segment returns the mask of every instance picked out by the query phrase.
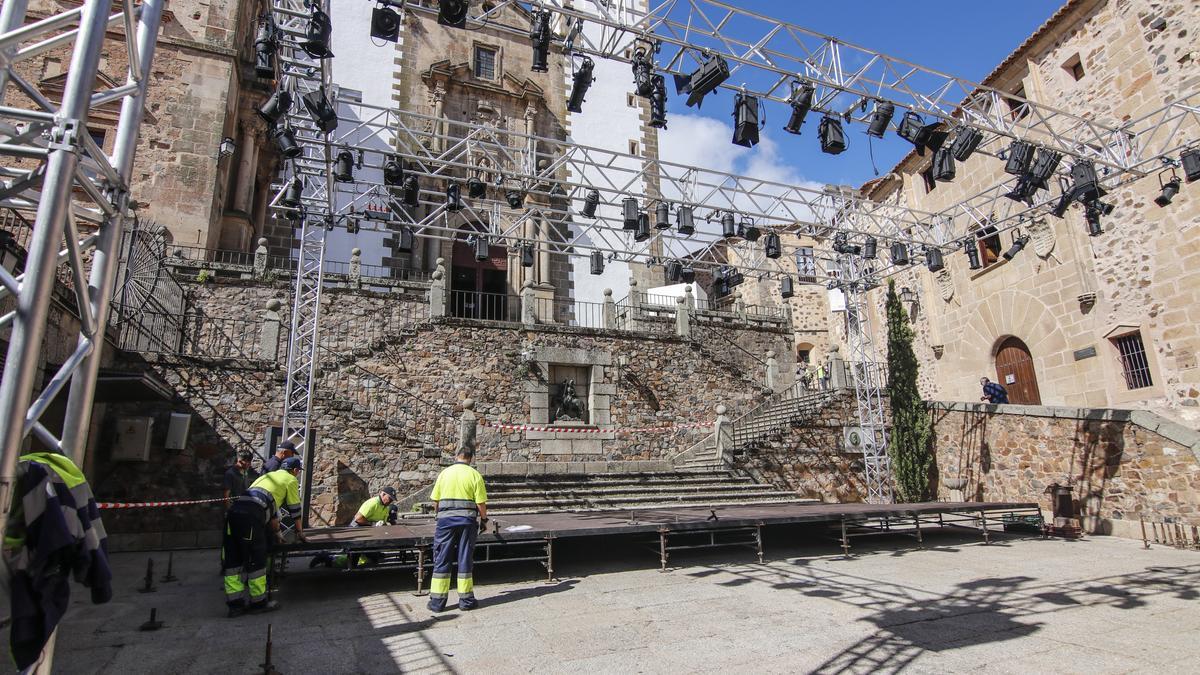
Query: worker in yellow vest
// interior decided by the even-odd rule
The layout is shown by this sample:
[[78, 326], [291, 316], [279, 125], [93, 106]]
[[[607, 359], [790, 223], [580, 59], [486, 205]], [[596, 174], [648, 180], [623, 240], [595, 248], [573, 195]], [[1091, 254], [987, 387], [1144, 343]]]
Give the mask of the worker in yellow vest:
[[483, 477], [471, 466], [474, 456], [473, 448], [463, 447], [456, 456], [455, 463], [440, 472], [431, 494], [436, 510], [436, 526], [433, 547], [434, 563], [428, 607], [431, 611], [440, 612], [445, 609], [450, 587], [450, 574], [453, 563], [457, 560], [457, 590], [460, 610], [472, 610], [478, 606], [474, 595], [472, 574], [474, 550], [477, 534], [485, 528], [487, 522], [486, 491]]

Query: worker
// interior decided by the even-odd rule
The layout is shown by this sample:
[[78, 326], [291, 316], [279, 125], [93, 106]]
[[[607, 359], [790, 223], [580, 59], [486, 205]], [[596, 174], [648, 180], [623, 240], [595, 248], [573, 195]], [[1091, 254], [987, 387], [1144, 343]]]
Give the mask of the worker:
[[478, 606], [474, 595], [472, 571], [474, 550], [477, 535], [487, 524], [486, 491], [483, 478], [471, 465], [474, 455], [473, 449], [464, 446], [456, 455], [455, 462], [440, 473], [430, 495], [435, 504], [436, 524], [433, 546], [434, 563], [428, 607], [431, 611], [440, 612], [445, 609], [450, 587], [450, 573], [453, 562], [457, 559], [457, 590], [460, 610], [472, 610]]
[[[221, 554], [222, 558], [224, 586], [229, 617], [233, 618], [248, 612], [254, 613], [272, 611], [279, 608], [279, 603], [267, 598], [267, 582], [266, 573], [269, 541], [279, 541], [279, 508], [297, 517], [300, 512], [299, 488], [298, 477], [303, 469], [302, 461], [294, 456], [283, 460], [281, 469], [265, 474], [254, 481], [245, 494], [234, 501], [227, 514]], [[294, 524], [298, 542], [306, 541], [299, 520]]]
[[278, 445], [275, 454], [266, 460], [263, 467], [263, 475], [279, 470], [282, 466], [282, 462], [288, 458], [296, 456], [296, 451], [294, 443], [289, 440], [285, 440]]
[[242, 496], [259, 475], [251, 466], [252, 453], [247, 450], [240, 450], [237, 454], [237, 458], [235, 464], [225, 471], [223, 482], [223, 497], [228, 500]]
[[[363, 502], [350, 523], [350, 527], [379, 526], [395, 523], [397, 514], [395, 508], [396, 490], [389, 486], [382, 489], [378, 495]], [[349, 567], [349, 554], [345, 552], [337, 553], [325, 551], [314, 554], [309, 564], [310, 569], [320, 566], [343, 569]], [[371, 566], [378, 563], [381, 558], [379, 554], [372, 552], [356, 554], [355, 567]]]

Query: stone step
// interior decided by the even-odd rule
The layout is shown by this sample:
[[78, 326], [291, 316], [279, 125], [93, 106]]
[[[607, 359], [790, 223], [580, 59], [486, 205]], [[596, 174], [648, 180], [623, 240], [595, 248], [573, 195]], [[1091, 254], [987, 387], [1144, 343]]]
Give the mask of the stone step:
[[588, 487], [552, 489], [489, 490], [489, 500], [504, 501], [519, 499], [544, 498], [548, 499], [606, 497], [640, 497], [644, 495], [707, 494], [728, 494], [761, 492], [764, 486], [751, 483], [734, 483], [732, 484], [713, 484], [701, 486], [669, 486], [639, 487], [635, 490], [625, 487], [595, 488]]
[[751, 478], [730, 476], [714, 479], [710, 472], [704, 473], [697, 471], [667, 480], [648, 482], [598, 481], [553, 481], [543, 482], [534, 480], [514, 482], [497, 482], [487, 479], [488, 490], [489, 494], [496, 495], [515, 490], [535, 490], [533, 491], [603, 489], [650, 490], [658, 488], [674, 488], [701, 489], [707, 486], [718, 485], [755, 485]]
[[[600, 483], [623, 484], [645, 484], [655, 482], [680, 480], [697, 481], [697, 476], [693, 474], [684, 475], [677, 472], [658, 472], [656, 473], [599, 474], [586, 475], [580, 474], [554, 474], [536, 475], [514, 474], [494, 474], [486, 476], [488, 485], [495, 485], [530, 482], [541, 484], [566, 483], [574, 484], [586, 482], [594, 484]], [[726, 471], [715, 471], [712, 480], [723, 481], [729, 479], [741, 479]]]
[[599, 503], [592, 505], [580, 503], [530, 504], [521, 505], [515, 504], [489, 504], [489, 514], [508, 515], [523, 513], [552, 512], [567, 510], [576, 511], [603, 511], [660, 508], [669, 508], [683, 505], [692, 506], [734, 506], [760, 504], [799, 503], [817, 503], [817, 500], [799, 498], [787, 493], [774, 493], [772, 497], [754, 498], [714, 498], [691, 500], [657, 501], [650, 500], [634, 503]]

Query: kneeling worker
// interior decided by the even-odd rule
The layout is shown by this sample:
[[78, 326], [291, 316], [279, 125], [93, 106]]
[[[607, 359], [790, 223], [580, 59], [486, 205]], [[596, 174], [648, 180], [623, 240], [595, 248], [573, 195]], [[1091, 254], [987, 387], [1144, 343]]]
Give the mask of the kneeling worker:
[[[305, 541], [299, 520], [300, 508], [298, 477], [303, 468], [301, 460], [297, 457], [289, 457], [281, 462], [281, 469], [265, 474], [253, 482], [244, 495], [235, 500], [227, 513], [222, 548], [222, 561], [224, 572], [224, 587], [230, 618], [239, 616], [246, 612], [258, 612], [271, 611], [279, 607], [277, 602], [267, 600], [267, 579], [268, 537], [276, 541], [279, 536], [279, 507], [296, 517], [295, 529], [298, 541]], [[248, 605], [244, 596], [249, 595]]]
[[[349, 527], [381, 526], [389, 524], [395, 524], [397, 516], [395, 506], [396, 490], [389, 486], [382, 489], [378, 496], [368, 499], [361, 505]], [[320, 552], [314, 555], [309, 564], [310, 569], [322, 566], [343, 569], [349, 567], [349, 558], [347, 553]], [[380, 555], [377, 553], [363, 553], [357, 555], [355, 562], [357, 568], [379, 563]]]
[[450, 587], [450, 574], [452, 563], [457, 559], [457, 588], [460, 610], [471, 610], [478, 606], [474, 596], [472, 571], [474, 550], [477, 535], [487, 524], [486, 491], [483, 477], [470, 464], [474, 456], [473, 448], [461, 448], [454, 463], [439, 474], [431, 494], [436, 510], [436, 526], [433, 547], [434, 562], [428, 607], [432, 611], [439, 612], [445, 609]]

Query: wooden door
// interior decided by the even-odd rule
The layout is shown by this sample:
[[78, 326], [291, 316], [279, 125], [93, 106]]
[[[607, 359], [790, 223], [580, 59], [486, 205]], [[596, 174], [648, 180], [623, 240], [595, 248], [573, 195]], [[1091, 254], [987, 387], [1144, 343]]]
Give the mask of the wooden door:
[[1016, 337], [1009, 337], [1001, 343], [995, 357], [997, 381], [1007, 389], [1009, 402], [1015, 404], [1040, 405], [1041, 401], [1032, 357], [1025, 343]]

